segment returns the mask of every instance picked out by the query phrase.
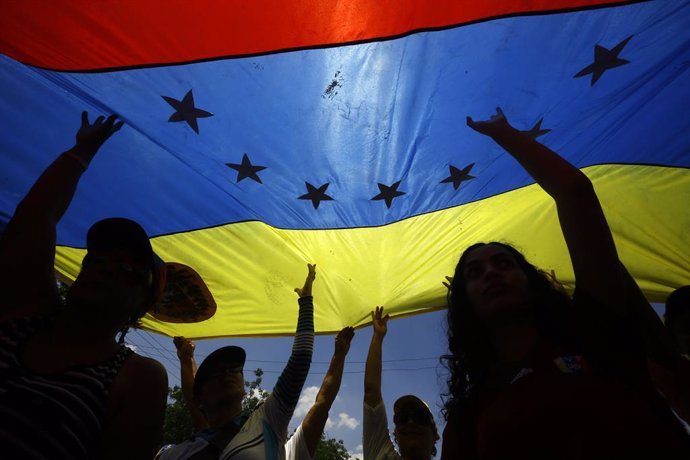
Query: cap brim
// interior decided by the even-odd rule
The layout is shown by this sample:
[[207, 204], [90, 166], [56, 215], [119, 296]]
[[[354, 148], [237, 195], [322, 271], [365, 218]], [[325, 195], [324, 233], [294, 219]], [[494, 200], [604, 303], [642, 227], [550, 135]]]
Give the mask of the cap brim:
[[217, 309], [216, 303], [206, 284], [198, 273], [190, 267], [184, 264], [167, 262], [159, 270], [162, 287], [156, 301], [149, 312], [156, 319], [171, 323], [192, 323], [204, 321], [212, 317]]

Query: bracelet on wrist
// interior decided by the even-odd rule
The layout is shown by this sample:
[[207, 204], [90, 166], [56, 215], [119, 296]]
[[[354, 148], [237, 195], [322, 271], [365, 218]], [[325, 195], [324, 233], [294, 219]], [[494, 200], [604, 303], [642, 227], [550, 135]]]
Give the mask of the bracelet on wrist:
[[78, 156], [73, 152], [72, 151], [68, 151], [63, 154], [63, 156], [71, 159], [79, 164], [83, 171], [87, 170], [88, 164], [84, 159], [83, 159]]

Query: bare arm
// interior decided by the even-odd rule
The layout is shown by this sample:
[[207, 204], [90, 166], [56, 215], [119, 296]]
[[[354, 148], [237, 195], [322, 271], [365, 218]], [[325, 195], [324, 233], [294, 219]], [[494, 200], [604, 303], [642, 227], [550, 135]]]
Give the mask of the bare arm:
[[149, 460], [154, 457], [160, 446], [167, 393], [167, 373], [161, 364], [151, 359], [135, 355], [127, 361], [118, 375], [111, 389], [109, 415], [104, 428], [99, 459], [114, 459]]
[[122, 126], [122, 122], [116, 123], [114, 115], [103, 121], [105, 117], [99, 117], [93, 125], [89, 124], [87, 113], [83, 111], [81, 127], [76, 135], [76, 145], [56, 159], [43, 173], [17, 207], [0, 240], [0, 258], [4, 263], [0, 265], [0, 289], [4, 293], [0, 313], [0, 320], [47, 313], [58, 304], [54, 270], [56, 226], [71, 202], [80, 177], [102, 144]]
[[387, 322], [390, 315], [383, 315], [383, 307], [377, 307], [372, 313], [372, 318], [374, 330], [369, 349], [365, 366], [364, 387], [364, 403], [373, 408], [382, 400], [381, 385], [382, 363], [382, 344], [387, 332]]
[[194, 357], [195, 344], [194, 341], [178, 336], [173, 339], [177, 350], [177, 354], [180, 362], [181, 389], [186, 404], [190, 411], [194, 429], [199, 431], [210, 427], [203, 413], [194, 402], [194, 396], [193, 392], [194, 380], [197, 369], [197, 364]]
[[344, 366], [345, 358], [349, 350], [350, 344], [354, 334], [354, 329], [351, 327], [346, 327], [337, 334], [335, 341], [335, 350], [328, 369], [316, 398], [315, 402], [305, 417], [302, 423], [303, 434], [310, 454], [313, 457], [315, 453], [327, 420], [329, 411], [337, 395], [341, 384]]
[[497, 114], [488, 121], [476, 122], [468, 116], [467, 124], [475, 130], [490, 137], [516, 159], [520, 164], [549, 195], [555, 200], [562, 231], [566, 241], [576, 278], [578, 288], [587, 292], [600, 303], [610, 308], [619, 315], [625, 315], [625, 282], [619, 267], [619, 261], [613, 238], [602, 209], [591, 182], [582, 172], [545, 146], [510, 125], [499, 108]]

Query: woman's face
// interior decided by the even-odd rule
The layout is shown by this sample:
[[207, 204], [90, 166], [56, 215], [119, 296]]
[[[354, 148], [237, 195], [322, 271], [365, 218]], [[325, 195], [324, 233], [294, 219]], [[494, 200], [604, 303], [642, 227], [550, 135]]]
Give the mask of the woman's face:
[[472, 250], [466, 257], [465, 263], [462, 269], [462, 275], [465, 281], [465, 290], [475, 313], [480, 320], [487, 324], [502, 320], [523, 311], [531, 311], [532, 303], [527, 276], [511, 252], [502, 246], [494, 244], [488, 244]]

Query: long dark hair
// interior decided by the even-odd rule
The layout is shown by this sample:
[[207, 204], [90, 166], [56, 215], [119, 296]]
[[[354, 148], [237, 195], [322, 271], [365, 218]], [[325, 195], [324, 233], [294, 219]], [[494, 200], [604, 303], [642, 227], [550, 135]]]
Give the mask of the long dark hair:
[[571, 300], [563, 290], [555, 287], [552, 279], [544, 272], [528, 262], [523, 254], [510, 245], [498, 242], [474, 244], [465, 250], [459, 259], [448, 294], [448, 311], [447, 315], [448, 337], [448, 353], [441, 358], [450, 373], [447, 382], [447, 392], [443, 394], [444, 404], [443, 415], [447, 420], [451, 411], [458, 406], [472, 405], [476, 396], [477, 389], [483, 384], [487, 370], [497, 357], [486, 329], [475, 313], [465, 289], [464, 268], [469, 254], [476, 249], [488, 245], [497, 245], [507, 250], [514, 258], [527, 277], [539, 336], [566, 347], [577, 346], [571, 318]]

